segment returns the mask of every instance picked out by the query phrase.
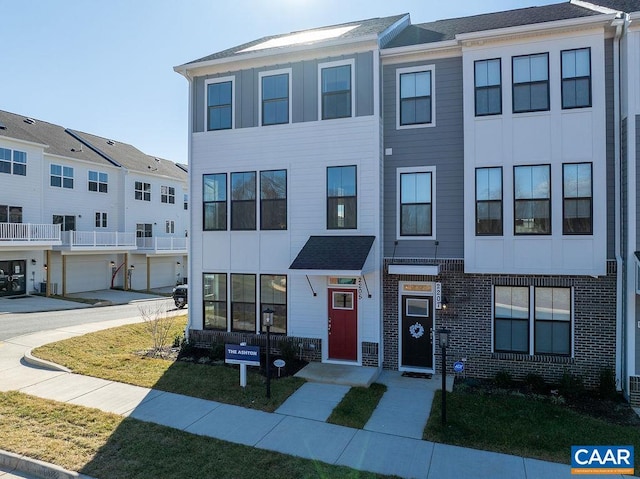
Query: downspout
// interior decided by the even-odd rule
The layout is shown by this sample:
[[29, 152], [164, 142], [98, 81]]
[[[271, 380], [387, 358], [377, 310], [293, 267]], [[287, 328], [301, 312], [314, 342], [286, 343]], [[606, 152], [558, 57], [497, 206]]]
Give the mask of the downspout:
[[[188, 137], [188, 155], [187, 157], [189, 164], [192, 156], [193, 119], [194, 89], [194, 85], [193, 78], [185, 68], [183, 75], [188, 81]], [[193, 284], [192, 267], [192, 263], [193, 241], [194, 235], [189, 231], [187, 242], [187, 277], [189, 282]], [[194, 210], [192, 206], [193, 190], [191, 182], [192, 174], [192, 165], [190, 164], [188, 170], [188, 176], [187, 180], [189, 199], [189, 216], [190, 218], [189, 225], [194, 224], [194, 220], [192, 217]], [[189, 337], [189, 332], [192, 327], [193, 315], [188, 312], [187, 319], [187, 323], [184, 334], [185, 339], [188, 343]], [[192, 304], [193, 295], [190, 286], [187, 291], [187, 303]]]
[[620, 87], [620, 41], [624, 21], [616, 18], [611, 25], [616, 27], [615, 35], [613, 43], [613, 58], [614, 120], [614, 209], [615, 234], [614, 238], [616, 266], [616, 360], [615, 371], [617, 383], [623, 390], [622, 383], [624, 376], [624, 357], [625, 353], [624, 342], [624, 331], [625, 323], [623, 315], [623, 261], [621, 249], [622, 244], [621, 225], [622, 192], [621, 187], [621, 131], [620, 120], [621, 110]]

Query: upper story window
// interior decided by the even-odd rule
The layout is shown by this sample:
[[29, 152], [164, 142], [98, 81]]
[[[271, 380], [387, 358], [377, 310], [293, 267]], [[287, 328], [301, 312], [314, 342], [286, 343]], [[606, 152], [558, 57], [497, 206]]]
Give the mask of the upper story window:
[[6, 205], [0, 205], [0, 223], [22, 223], [23, 212], [22, 211], [22, 207]]
[[290, 88], [289, 73], [282, 73], [266, 72], [260, 74], [261, 100], [261, 119], [262, 125], [284, 124], [289, 123], [290, 109]]
[[481, 116], [502, 114], [501, 60], [499, 59], [482, 60], [474, 62], [475, 96], [475, 116]]
[[58, 165], [56, 164], [50, 164], [50, 185], [54, 187], [60, 187], [70, 189], [74, 189], [74, 169], [71, 167]]
[[563, 234], [592, 234], [593, 230], [592, 163], [579, 163], [577, 164], [563, 164]]
[[551, 234], [550, 165], [538, 165], [534, 166], [514, 166], [514, 222], [516, 235], [522, 234], [526, 235], [531, 234]]
[[227, 174], [212, 174], [203, 176], [203, 231], [223, 231], [227, 229]]
[[175, 189], [174, 187], [166, 186], [161, 186], [161, 203], [175, 204]]
[[328, 64], [320, 65], [321, 77], [321, 116], [322, 120], [329, 119], [352, 117], [352, 105], [353, 97], [352, 93], [353, 73], [354, 62], [352, 61], [347, 63], [339, 62]]
[[151, 184], [149, 183], [139, 181], [135, 181], [135, 200], [151, 201]]
[[136, 237], [139, 238], [149, 238], [153, 236], [153, 225], [151, 224], [136, 224]]
[[399, 236], [403, 237], [412, 236], [433, 236], [433, 175], [432, 171], [408, 171], [404, 169], [399, 169]]
[[231, 230], [256, 230], [256, 172], [231, 173]]
[[95, 227], [98, 228], [107, 228], [108, 221], [107, 220], [107, 213], [105, 212], [96, 212], [95, 215]]
[[233, 92], [234, 88], [232, 77], [209, 80], [206, 83], [207, 98], [206, 111], [206, 122], [208, 131], [215, 130], [231, 129], [233, 124], [233, 116], [234, 96]]
[[356, 166], [345, 166], [341, 167], [327, 167], [327, 229], [357, 229], [357, 187]]
[[175, 224], [174, 220], [166, 220], [165, 223], [165, 233], [168, 234], [174, 234], [175, 232]]
[[4, 148], [0, 148], [0, 173], [13, 174], [13, 175], [26, 176], [26, 168], [27, 156], [26, 152]]
[[491, 167], [489, 168], [476, 168], [476, 235], [503, 235], [503, 216], [502, 218], [503, 206], [502, 167]]
[[567, 50], [561, 52], [562, 88], [562, 108], [565, 109], [587, 107], [591, 106], [591, 79], [590, 56], [590, 48], [581, 48], [583, 49]]
[[271, 171], [260, 171], [260, 213], [261, 230], [287, 230], [287, 170], [273, 170]]
[[94, 171], [88, 171], [88, 190], [95, 192], [108, 193], [108, 174], [106, 173]]
[[549, 110], [549, 80], [548, 53], [542, 53], [540, 54], [518, 56], [512, 57], [513, 82], [513, 113], [540, 111], [545, 111]]
[[398, 86], [398, 107], [397, 112], [398, 122], [397, 127], [428, 126], [432, 126], [433, 120], [433, 92], [434, 66], [426, 67], [422, 66], [420, 67], [400, 68], [396, 72]]

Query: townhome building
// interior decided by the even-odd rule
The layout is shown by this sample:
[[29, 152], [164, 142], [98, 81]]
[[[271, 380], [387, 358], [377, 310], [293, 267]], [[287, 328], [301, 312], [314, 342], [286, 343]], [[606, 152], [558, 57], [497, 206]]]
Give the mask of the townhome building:
[[192, 199], [190, 334], [193, 341], [207, 343], [217, 338], [260, 341], [262, 310], [276, 310], [276, 331], [294, 343], [306, 357], [315, 360], [430, 374], [440, 372], [438, 331], [449, 330], [448, 357], [462, 364], [467, 375], [490, 378], [503, 369], [519, 379], [533, 373], [555, 382], [565, 373], [577, 375], [594, 388], [606, 371], [615, 374], [619, 386], [632, 401], [640, 401], [637, 301], [639, 270], [635, 160], [639, 39], [633, 23], [640, 1], [573, 1], [413, 25], [407, 14], [263, 38], [174, 68], [189, 81], [190, 181]]
[[60, 295], [115, 287], [140, 290], [173, 285], [186, 279], [188, 212], [187, 168], [166, 160], [149, 156], [132, 146], [13, 113], [0, 111], [0, 152], [2, 156], [0, 206], [0, 271], [0, 295], [29, 294], [35, 292]]

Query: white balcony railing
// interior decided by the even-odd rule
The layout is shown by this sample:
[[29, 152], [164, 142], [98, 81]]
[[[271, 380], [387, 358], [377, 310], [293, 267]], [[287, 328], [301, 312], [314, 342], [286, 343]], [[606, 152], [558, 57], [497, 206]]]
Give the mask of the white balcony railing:
[[70, 247], [79, 247], [83, 248], [88, 247], [102, 248], [107, 247], [136, 247], [136, 242], [135, 233], [119, 232], [83, 231], [67, 231], [62, 233], [62, 245]]
[[142, 250], [165, 251], [186, 251], [187, 247], [187, 237], [166, 236], [164, 237], [155, 237], [137, 238], [137, 247]]
[[60, 225], [48, 224], [12, 223], [0, 223], [0, 241], [31, 242], [45, 243], [48, 242], [60, 242], [61, 238], [61, 229]]

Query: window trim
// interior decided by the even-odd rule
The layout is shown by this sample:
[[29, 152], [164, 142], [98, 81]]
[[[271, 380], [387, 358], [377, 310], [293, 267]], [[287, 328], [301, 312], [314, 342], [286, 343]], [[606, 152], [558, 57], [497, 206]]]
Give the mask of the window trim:
[[[553, 206], [552, 202], [553, 196], [552, 173], [551, 164], [548, 163], [544, 164], [527, 164], [513, 165], [512, 175], [513, 174], [512, 180], [513, 186], [513, 236], [551, 236], [553, 232]], [[516, 221], [516, 201], [524, 201], [516, 199], [516, 169], [522, 167], [538, 167], [540, 166], [547, 166], [549, 173], [549, 194], [548, 198], [532, 198], [528, 200], [542, 199], [548, 201], [549, 205], [549, 231], [544, 233], [519, 233], [515, 230], [517, 226]]]
[[[593, 84], [592, 80], [593, 76], [592, 62], [591, 47], [583, 47], [579, 48], [575, 48], [563, 50], [560, 51], [560, 84], [561, 110], [569, 110], [592, 107], [593, 103]], [[566, 78], [566, 80], [574, 80], [588, 78], [589, 84], [589, 100], [587, 105], [579, 105], [568, 107], [564, 107], [564, 88], [563, 88], [565, 79], [563, 75], [563, 53], [568, 52], [575, 52], [587, 49], [589, 57], [589, 77], [577, 76]]]
[[[492, 298], [492, 352], [531, 355], [532, 345], [531, 316], [532, 294], [530, 286], [502, 285], [495, 284], [497, 285], [493, 285], [491, 294]], [[496, 318], [496, 288], [527, 288], [527, 318]], [[527, 338], [526, 342], [527, 346], [527, 352], [519, 351], [498, 349], [496, 346], [496, 333], [497, 335], [496, 320], [505, 320], [527, 322]]]
[[[574, 236], [578, 235], [587, 236], [593, 236], [594, 209], [593, 206], [594, 202], [593, 197], [593, 162], [570, 162], [568, 163], [562, 163], [562, 234], [568, 236]], [[590, 202], [590, 228], [588, 232], [567, 232], [565, 228], [565, 203], [567, 199], [579, 200], [583, 200], [588, 198]], [[580, 165], [590, 165], [590, 183], [591, 189], [589, 197], [565, 197], [565, 166], [571, 166], [573, 165], [577, 166]]]
[[[260, 215], [259, 223], [261, 231], [284, 231], [288, 230], [289, 220], [288, 216], [289, 212], [288, 203], [288, 195], [289, 191], [288, 182], [288, 169], [272, 169], [270, 170], [260, 170], [257, 175], [257, 179], [259, 180], [257, 188], [257, 197], [259, 194], [259, 217]], [[262, 199], [262, 174], [264, 173], [279, 172], [284, 171], [285, 175], [285, 195], [283, 199]], [[277, 201], [281, 201], [284, 200], [285, 206], [285, 228], [265, 228], [263, 221], [263, 201], [270, 202]]]
[[[228, 183], [230, 174], [226, 173], [206, 173], [202, 175], [202, 232], [213, 231], [227, 231], [229, 228], [229, 185]], [[217, 201], [208, 201], [204, 199], [205, 176], [224, 176], [225, 192], [225, 199]], [[206, 204], [219, 204], [224, 203], [225, 220], [223, 228], [206, 228]]]
[[[176, 194], [175, 191], [175, 187], [167, 185], [160, 185], [160, 191], [161, 203], [166, 204], [175, 204], [175, 198]], [[163, 189], [165, 189], [166, 193], [162, 193]]]
[[[430, 128], [436, 126], [436, 109], [435, 64], [423, 65], [410, 67], [398, 68], [396, 70], [396, 90], [395, 94], [396, 112], [396, 130], [420, 128]], [[406, 125], [401, 125], [400, 110], [400, 78], [402, 74], [418, 73], [430, 71], [431, 77], [431, 122], [427, 123], [412, 124]]]
[[[437, 184], [436, 166], [429, 166], [427, 167], [408, 167], [396, 168], [396, 240], [407, 240], [412, 241], [417, 240], [424, 241], [425, 239], [432, 240], [437, 240], [436, 229], [436, 217], [437, 207], [436, 182]], [[417, 235], [401, 235], [401, 174], [408, 173], [431, 173], [431, 236]]]
[[[561, 357], [573, 357], [574, 351], [574, 326], [575, 322], [574, 313], [574, 287], [558, 286], [532, 286], [531, 288], [532, 302], [533, 308], [530, 307], [530, 316], [532, 332], [531, 331], [533, 344], [531, 351], [533, 355]], [[564, 323], [568, 321], [560, 320], [545, 320], [536, 318], [536, 293], [539, 288], [552, 289], [569, 289], [569, 345], [569, 350], [568, 354], [562, 353], [538, 352], [537, 348], [536, 325], [537, 321], [543, 321], [553, 323]]]
[[[4, 150], [9, 152], [9, 159], [2, 158], [0, 162], [8, 164], [9, 172], [4, 172], [0, 171], [0, 173], [13, 175], [16, 176], [27, 176], [27, 171], [28, 155], [26, 151], [18, 150], [11, 148], [0, 147], [0, 150]], [[24, 173], [16, 172], [16, 166], [18, 165], [24, 168]], [[18, 153], [24, 156], [24, 161], [18, 160], [16, 157]]]
[[[502, 99], [503, 91], [502, 64], [502, 60], [501, 56], [496, 58], [491, 58], [475, 60], [473, 64], [474, 72], [474, 117], [481, 117], [501, 115], [503, 112], [503, 97]], [[491, 62], [494, 61], [498, 61], [500, 73], [500, 83], [497, 85], [489, 85], [481, 87], [477, 86], [476, 65], [481, 62]], [[477, 98], [477, 94], [478, 90], [488, 90], [497, 87], [499, 91], [500, 107], [498, 112], [492, 113], [478, 113]]]
[[[153, 224], [151, 223], [136, 223], [136, 238], [153, 238]], [[142, 228], [139, 227], [142, 226]], [[149, 233], [148, 235], [146, 234]]]
[[[290, 124], [292, 123], [292, 68], [285, 68], [283, 69], [263, 71], [258, 73], [258, 122], [259, 126], [272, 126]], [[288, 105], [288, 122], [264, 124], [263, 111], [263, 106], [264, 102], [262, 94], [262, 86], [264, 77], [283, 75], [285, 73], [288, 77], [288, 95], [287, 99]]]
[[[474, 197], [475, 209], [474, 213], [475, 225], [475, 237], [489, 237], [504, 236], [504, 172], [502, 166], [486, 166], [484, 167], [476, 167], [474, 170], [474, 180], [475, 186]], [[478, 200], [478, 184], [477, 175], [479, 170], [489, 170], [492, 169], [499, 169], [500, 171], [501, 186], [500, 211], [500, 233], [478, 233], [478, 203], [495, 203], [499, 200]]]
[[[255, 334], [257, 330], [258, 318], [257, 306], [258, 304], [258, 283], [257, 283], [259, 276], [254, 273], [245, 273], [231, 272], [229, 276], [229, 306], [227, 322], [227, 330], [234, 333]], [[242, 301], [234, 301], [234, 293], [233, 288], [234, 280], [234, 276], [246, 276], [253, 277], [254, 286], [253, 291], [253, 303]], [[253, 304], [254, 321], [252, 330], [234, 329], [234, 304], [248, 305]]]
[[[229, 273], [212, 272], [202, 271], [202, 286], [201, 290], [202, 294], [202, 329], [206, 330], [220, 331], [229, 332], [229, 326], [230, 310], [229, 312], [230, 296]], [[204, 292], [205, 276], [209, 275], [224, 276], [225, 294], [224, 299], [211, 300], [207, 300]], [[224, 307], [226, 315], [225, 318], [225, 325], [224, 329], [220, 328], [206, 328], [206, 313], [207, 309], [206, 307], [207, 303], [224, 303]]]
[[[235, 102], [235, 76], [230, 76], [213, 78], [205, 80], [204, 89], [204, 126], [203, 131], [205, 132], [226, 131], [235, 129], [235, 109], [236, 107]], [[223, 83], [227, 82], [231, 82], [231, 128], [217, 129], [208, 129], [209, 124], [208, 120], [209, 116], [208, 95], [208, 87], [210, 84]]]
[[[518, 55], [513, 55], [511, 58], [511, 72], [512, 114], [529, 113], [551, 111], [550, 90], [550, 78], [551, 74], [550, 69], [550, 56], [548, 51], [546, 52], [541, 52]], [[516, 83], [514, 79], [514, 61], [518, 58], [539, 56], [540, 55], [546, 55], [547, 63], [547, 77], [546, 81], [533, 81]], [[515, 85], [525, 85], [542, 84], [546, 82], [547, 88], [547, 107], [543, 109], [516, 110], [515, 105]]]
[[[230, 231], [256, 231], [258, 226], [258, 214], [257, 210], [259, 193], [258, 188], [258, 172], [254, 170], [255, 171], [241, 171], [231, 172], [229, 176], [230, 208]], [[240, 174], [252, 174], [254, 175], [254, 198], [247, 200], [233, 200], [233, 176]], [[243, 228], [234, 225], [234, 203], [248, 203], [253, 202], [253, 227]]]
[[[138, 180], [134, 180], [134, 200], [140, 201], [144, 201], [151, 202], [151, 184], [144, 181]], [[135, 198], [139, 192], [140, 194], [141, 198]], [[139, 190], [137, 183], [140, 183], [141, 188]], [[146, 197], [148, 193], [148, 200]], [[148, 186], [148, 189], [145, 187]]]
[[[359, 169], [357, 164], [349, 164], [345, 165], [335, 165], [327, 166], [325, 172], [325, 203], [326, 231], [336, 231], [349, 230], [354, 231], [358, 230], [358, 221], [359, 213], [358, 215], [359, 204], [358, 199]], [[353, 228], [343, 227], [330, 227], [329, 222], [329, 198], [355, 198], [356, 205], [355, 206], [355, 225]], [[349, 196], [329, 196], [329, 169], [336, 168], [349, 168], [351, 167], [355, 168], [355, 195]]]
[[[71, 190], [75, 189], [75, 168], [71, 166], [67, 166], [61, 163], [54, 163], [50, 163], [49, 174], [49, 187], [54, 188], [59, 188], [62, 190]], [[51, 170], [52, 166], [57, 166], [61, 168], [60, 175], [54, 175]], [[50, 184], [53, 177], [60, 178], [60, 186]], [[71, 179], [71, 187], [64, 186], [64, 179]], [[65, 168], [71, 169], [71, 176], [65, 175]]]
[[95, 227], [98, 228], [107, 228], [108, 226], [108, 212], [96, 211], [94, 216], [95, 222]]
[[[89, 170], [87, 173], [87, 191], [94, 193], [101, 193], [108, 194], [108, 173], [102, 172], [98, 170]], [[91, 172], [97, 174], [97, 178], [95, 181], [90, 179]], [[96, 183], [96, 190], [91, 190], [90, 183]], [[100, 175], [106, 175], [106, 181], [100, 181]], [[100, 186], [105, 185], [105, 191], [100, 191]]]
[[[355, 58], [340, 60], [336, 61], [321, 63], [318, 64], [318, 121], [347, 119], [356, 117], [356, 96], [355, 92], [356, 88], [355, 77]], [[325, 119], [323, 113], [323, 102], [322, 79], [322, 72], [324, 69], [342, 66], [346, 65], [350, 65], [351, 79], [351, 88], [350, 92], [351, 96], [351, 115], [346, 117], [330, 118]]]

